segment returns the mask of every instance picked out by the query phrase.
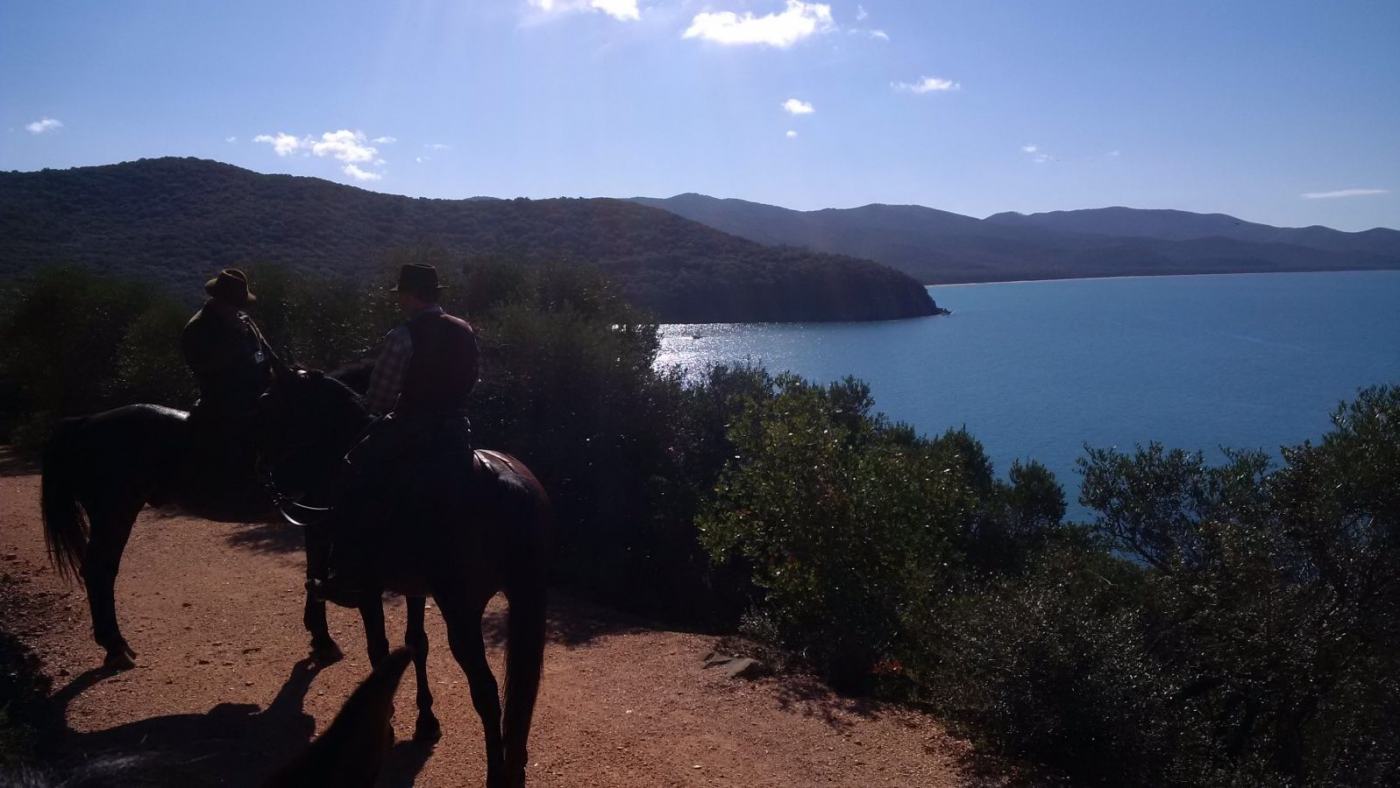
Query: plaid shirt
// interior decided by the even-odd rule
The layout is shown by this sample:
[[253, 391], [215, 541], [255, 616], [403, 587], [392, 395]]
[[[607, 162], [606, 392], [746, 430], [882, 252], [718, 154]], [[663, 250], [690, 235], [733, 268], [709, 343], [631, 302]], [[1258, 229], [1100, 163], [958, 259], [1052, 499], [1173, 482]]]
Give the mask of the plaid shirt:
[[[372, 414], [381, 415], [392, 411], [397, 403], [413, 352], [412, 337], [408, 327], [406, 323], [390, 331], [385, 337], [382, 348], [373, 369], [365, 403]], [[442, 307], [434, 305], [414, 315], [429, 313], [443, 314]]]

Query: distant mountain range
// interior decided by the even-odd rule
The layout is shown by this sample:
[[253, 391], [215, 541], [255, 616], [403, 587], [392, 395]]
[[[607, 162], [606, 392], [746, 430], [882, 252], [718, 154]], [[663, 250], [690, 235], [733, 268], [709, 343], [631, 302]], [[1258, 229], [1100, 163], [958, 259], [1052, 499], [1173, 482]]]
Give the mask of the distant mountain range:
[[1400, 231], [1379, 228], [1361, 232], [1342, 232], [1324, 227], [1282, 228], [1248, 222], [1227, 215], [1116, 207], [1031, 214], [1001, 213], [982, 219], [919, 206], [873, 204], [857, 208], [798, 211], [735, 199], [720, 199], [697, 194], [684, 194], [665, 199], [634, 198], [639, 202], [763, 244], [786, 245], [871, 259], [904, 271], [925, 284], [1101, 276], [1377, 269], [1400, 269]]
[[375, 193], [314, 178], [260, 174], [215, 161], [165, 157], [105, 166], [0, 174], [0, 281], [13, 282], [44, 264], [76, 264], [161, 284], [193, 301], [201, 297], [201, 283], [220, 267], [270, 263], [313, 274], [386, 281], [388, 260], [396, 250], [436, 247], [460, 259], [489, 257], [527, 263], [552, 262], [592, 264], [606, 271], [628, 298], [666, 322], [866, 320], [931, 315], [937, 308], [922, 285], [907, 275], [872, 261], [793, 247], [769, 248], [657, 209], [615, 199], [432, 200]]

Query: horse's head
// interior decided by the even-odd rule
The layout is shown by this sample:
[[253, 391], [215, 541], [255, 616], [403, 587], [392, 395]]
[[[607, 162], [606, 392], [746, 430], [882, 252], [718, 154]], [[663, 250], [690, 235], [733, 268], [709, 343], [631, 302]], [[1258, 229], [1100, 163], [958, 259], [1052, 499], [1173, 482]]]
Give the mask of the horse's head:
[[302, 494], [314, 491], [326, 479], [368, 423], [369, 417], [355, 393], [343, 384], [319, 371], [276, 363], [273, 383], [259, 400], [256, 441], [264, 468], [273, 474], [278, 488], [287, 494]]

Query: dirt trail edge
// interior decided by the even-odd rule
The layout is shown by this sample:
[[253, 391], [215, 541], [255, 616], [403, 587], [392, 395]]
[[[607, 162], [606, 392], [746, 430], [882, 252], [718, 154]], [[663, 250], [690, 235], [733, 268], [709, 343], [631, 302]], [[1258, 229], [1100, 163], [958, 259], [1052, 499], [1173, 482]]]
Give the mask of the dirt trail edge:
[[[218, 523], [148, 510], [141, 515], [124, 558], [116, 594], [123, 630], [137, 653], [138, 668], [116, 675], [99, 670], [103, 652], [92, 642], [84, 592], [63, 583], [47, 565], [38, 504], [39, 477], [26, 474], [0, 477], [0, 586], [11, 620], [2, 623], [40, 654], [68, 729], [63, 746], [76, 763], [116, 758], [126, 770], [123, 785], [254, 785], [325, 726], [369, 667], [357, 613], [333, 607], [330, 627], [348, 658], [318, 671], [306, 661], [308, 640], [301, 624], [302, 564], [299, 532], [282, 525]], [[945, 786], [977, 783], [970, 745], [950, 736], [936, 721], [906, 709], [839, 698], [815, 683], [789, 677], [736, 681], [703, 666], [713, 638], [646, 628], [617, 614], [556, 596], [553, 601], [543, 683], [530, 746], [529, 780], [536, 786]], [[411, 743], [415, 681], [405, 676], [396, 702], [396, 745], [380, 785], [478, 786], [484, 778], [481, 731], [462, 673], [450, 656], [441, 617], [429, 606], [430, 678], [445, 736], [432, 748]], [[485, 622], [493, 669], [501, 679], [504, 602], [496, 599]], [[403, 601], [389, 600], [386, 613], [392, 643], [403, 638]]]

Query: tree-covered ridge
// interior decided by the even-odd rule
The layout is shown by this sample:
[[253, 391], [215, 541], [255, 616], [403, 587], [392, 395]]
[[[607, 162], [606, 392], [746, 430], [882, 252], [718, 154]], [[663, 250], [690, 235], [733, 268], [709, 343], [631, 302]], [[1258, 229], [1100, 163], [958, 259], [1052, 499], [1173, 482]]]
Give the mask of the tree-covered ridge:
[[789, 245], [875, 260], [905, 272], [927, 284], [1107, 276], [1384, 269], [1400, 269], [1400, 231], [1381, 228], [1351, 234], [1323, 227], [1281, 228], [1243, 221], [1223, 214], [1198, 214], [1182, 211], [1112, 208], [1032, 214], [1003, 213], [982, 219], [915, 205], [873, 204], [855, 208], [798, 211], [734, 199], [719, 199], [697, 194], [684, 194], [665, 199], [635, 198], [638, 203], [650, 205], [760, 243]]
[[885, 319], [933, 314], [936, 308], [924, 289], [911, 278], [875, 262], [793, 248], [768, 248], [653, 208], [613, 199], [437, 200], [374, 193], [313, 178], [259, 174], [209, 160], [166, 158], [95, 167], [0, 174], [0, 276], [26, 276], [45, 263], [74, 263], [163, 285], [187, 298], [199, 295], [199, 286], [217, 267], [280, 264], [300, 273], [368, 280], [379, 275], [392, 249], [434, 247], [451, 255], [598, 266], [617, 282], [625, 297], [665, 322], [705, 322]]

